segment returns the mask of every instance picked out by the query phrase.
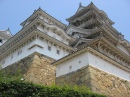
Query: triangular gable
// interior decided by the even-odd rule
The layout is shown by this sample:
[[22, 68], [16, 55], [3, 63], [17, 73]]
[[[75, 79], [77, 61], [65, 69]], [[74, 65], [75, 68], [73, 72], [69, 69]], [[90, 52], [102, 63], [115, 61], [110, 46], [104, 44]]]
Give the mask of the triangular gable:
[[81, 3], [79, 3], [79, 7], [76, 13], [77, 13], [86, 7], [84, 7], [84, 5], [83, 7]]
[[12, 37], [13, 36], [12, 33], [11, 33], [9, 28], [6, 30], [1, 30], [0, 33], [1, 33], [8, 36]]
[[80, 5], [77, 11], [74, 15], [67, 19], [65, 19], [69, 22], [73, 22], [72, 21], [76, 19], [74, 18], [78, 18], [84, 15], [87, 11], [92, 10], [99, 14], [100, 16], [105, 18], [109, 21], [107, 22], [110, 22], [110, 24], [114, 24], [114, 22], [108, 18], [107, 14], [103, 11], [98, 9], [93, 3], [92, 1], [88, 6], [84, 7], [85, 6]]
[[[39, 17], [43, 19], [43, 21], [46, 16], [48, 19], [54, 22], [58, 25], [61, 26], [62, 29], [65, 29], [66, 27], [67, 26], [60, 21], [56, 19], [44, 11], [39, 7], [37, 10], [34, 10], [33, 14], [23, 22], [21, 24], [23, 27], [28, 24], [32, 21], [37, 17]], [[45, 17], [40, 17], [39, 14], [42, 14], [40, 15], [44, 14], [45, 16]], [[45, 22], [50, 22], [48, 20]]]

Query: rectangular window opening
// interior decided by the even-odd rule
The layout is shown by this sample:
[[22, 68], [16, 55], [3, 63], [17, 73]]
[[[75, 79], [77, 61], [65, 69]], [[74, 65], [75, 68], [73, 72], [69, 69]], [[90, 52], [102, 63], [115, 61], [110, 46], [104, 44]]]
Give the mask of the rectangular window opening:
[[2, 63], [2, 65], [5, 64], [5, 59]]
[[72, 66], [69, 66], [69, 72], [73, 71], [72, 70]]
[[57, 50], [57, 54], [60, 54], [60, 52], [61, 51]]
[[13, 55], [12, 54], [11, 59], [13, 59]]
[[0, 39], [0, 43], [2, 43], [2, 39]]
[[51, 46], [48, 46], [48, 50], [51, 51]]
[[18, 53], [19, 56], [22, 52], [22, 50], [19, 50]]

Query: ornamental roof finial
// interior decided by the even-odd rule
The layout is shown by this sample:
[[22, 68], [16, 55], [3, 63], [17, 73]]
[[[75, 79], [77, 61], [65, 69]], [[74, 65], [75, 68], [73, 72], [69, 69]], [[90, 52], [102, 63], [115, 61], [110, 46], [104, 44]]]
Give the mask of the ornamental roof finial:
[[79, 7], [83, 6], [82, 5], [81, 1], [79, 4]]
[[10, 32], [9, 26], [7, 30], [8, 31]]
[[38, 10], [41, 10], [41, 7], [39, 6]]
[[8, 26], [7, 30], [9, 31], [10, 30]]
[[92, 4], [93, 4], [92, 0], [91, 3]]

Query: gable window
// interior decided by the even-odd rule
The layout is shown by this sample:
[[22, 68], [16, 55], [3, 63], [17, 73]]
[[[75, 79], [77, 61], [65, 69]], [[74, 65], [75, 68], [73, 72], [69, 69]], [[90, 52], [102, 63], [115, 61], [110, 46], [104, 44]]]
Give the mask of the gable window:
[[51, 51], [51, 46], [48, 46], [48, 50]]

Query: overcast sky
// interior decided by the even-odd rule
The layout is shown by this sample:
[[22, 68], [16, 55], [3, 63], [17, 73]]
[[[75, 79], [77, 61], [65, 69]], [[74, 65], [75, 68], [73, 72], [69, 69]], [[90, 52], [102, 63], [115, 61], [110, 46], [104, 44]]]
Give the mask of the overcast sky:
[[129, 42], [130, 40], [130, 0], [0, 0], [0, 30], [5, 30], [9, 27], [13, 35], [19, 31], [22, 27], [20, 25], [21, 21], [22, 22], [31, 15], [34, 11], [34, 10], [39, 8], [40, 7], [49, 14], [62, 22], [66, 24], [68, 24], [68, 22], [64, 19], [68, 18], [74, 14], [77, 11], [80, 1], [84, 7], [91, 3], [91, 1], [101, 10], [105, 11], [105, 12], [112, 21], [115, 22], [114, 27], [115, 28], [124, 35], [125, 35], [125, 40], [126, 38]]

